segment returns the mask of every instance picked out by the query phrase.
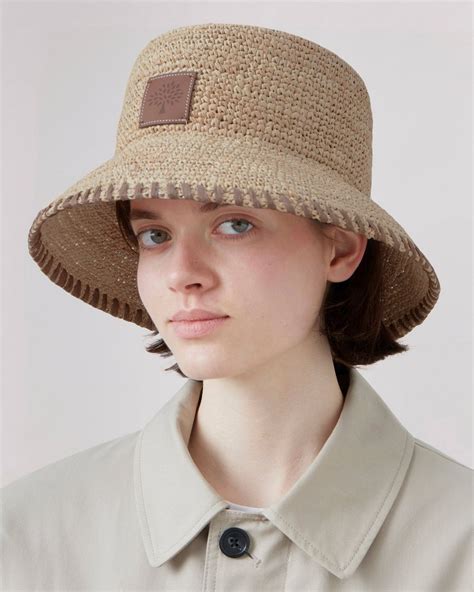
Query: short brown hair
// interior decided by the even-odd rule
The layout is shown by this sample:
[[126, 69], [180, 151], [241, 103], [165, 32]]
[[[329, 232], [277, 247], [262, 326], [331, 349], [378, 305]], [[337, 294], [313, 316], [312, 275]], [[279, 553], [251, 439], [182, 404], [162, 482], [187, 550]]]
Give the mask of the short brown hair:
[[[337, 376], [342, 392], [346, 393], [349, 382], [349, 369], [356, 366], [372, 364], [389, 356], [407, 351], [409, 347], [398, 342], [382, 320], [383, 311], [382, 304], [382, 261], [379, 241], [368, 239], [365, 252], [357, 268], [350, 278], [342, 282], [328, 282], [325, 296], [320, 312], [321, 323], [320, 332], [328, 339]], [[138, 245], [129, 221], [130, 207], [130, 200], [116, 201], [116, 215], [122, 234], [127, 242], [137, 249]], [[165, 358], [173, 355], [163, 338], [145, 346], [147, 352], [157, 354]], [[183, 377], [187, 378], [176, 363], [165, 370], [175, 371]], [[316, 219], [312, 221], [324, 231], [325, 224]], [[156, 337], [159, 331], [155, 328], [148, 337]]]

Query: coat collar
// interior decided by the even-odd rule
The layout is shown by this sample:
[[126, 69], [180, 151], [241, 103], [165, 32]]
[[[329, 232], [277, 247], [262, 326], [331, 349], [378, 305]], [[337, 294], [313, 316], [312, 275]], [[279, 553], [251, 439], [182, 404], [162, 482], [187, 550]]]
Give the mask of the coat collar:
[[[264, 515], [296, 545], [332, 574], [342, 579], [352, 575], [364, 557], [382, 525], [396, 498], [407, 472], [414, 448], [414, 438], [402, 425], [377, 393], [356, 369], [350, 369], [350, 384], [338, 422], [313, 462], [287, 493], [276, 503], [264, 510]], [[134, 478], [135, 496], [141, 531], [148, 560], [152, 567], [160, 566], [180, 551], [219, 513], [228, 506], [226, 502], [207, 482], [194, 463], [187, 447], [202, 389], [202, 381], [189, 379], [138, 434], [134, 460]]]

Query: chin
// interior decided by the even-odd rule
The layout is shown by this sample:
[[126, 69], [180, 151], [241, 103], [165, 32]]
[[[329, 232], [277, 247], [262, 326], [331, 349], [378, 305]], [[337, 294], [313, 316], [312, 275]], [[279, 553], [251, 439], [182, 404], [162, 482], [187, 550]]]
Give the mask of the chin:
[[218, 367], [214, 367], [207, 359], [207, 363], [200, 364], [195, 361], [189, 364], [185, 362], [180, 362], [177, 358], [176, 360], [182, 372], [190, 379], [200, 381], [214, 379], [225, 378], [229, 376], [229, 373], [221, 363], [218, 364]]

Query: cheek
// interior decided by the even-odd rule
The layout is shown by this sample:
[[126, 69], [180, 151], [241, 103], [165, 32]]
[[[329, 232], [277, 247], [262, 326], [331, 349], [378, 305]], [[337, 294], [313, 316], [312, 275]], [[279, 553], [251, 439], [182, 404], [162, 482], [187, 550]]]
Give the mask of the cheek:
[[290, 250], [286, 244], [276, 249], [275, 244], [267, 251], [247, 255], [243, 254], [228, 280], [231, 287], [231, 299], [235, 302], [235, 295], [239, 296], [238, 308], [250, 321], [269, 323], [269, 328], [281, 333], [282, 329], [295, 331], [306, 330], [315, 320], [320, 308], [326, 284], [325, 269], [318, 249], [308, 247], [308, 242], [295, 242]]

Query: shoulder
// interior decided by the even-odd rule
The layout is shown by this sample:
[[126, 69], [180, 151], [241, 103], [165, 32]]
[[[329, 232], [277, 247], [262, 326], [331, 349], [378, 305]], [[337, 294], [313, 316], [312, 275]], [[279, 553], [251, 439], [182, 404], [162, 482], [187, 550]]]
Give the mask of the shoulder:
[[472, 485], [472, 479], [474, 471], [469, 467], [463, 464], [431, 445], [417, 438], [414, 439], [413, 463], [420, 479], [426, 479], [434, 485], [441, 487], [444, 485], [447, 489], [452, 490], [453, 486], [464, 494], [470, 492]]
[[12, 482], [0, 489], [2, 516], [0, 527], [0, 537], [2, 552], [0, 559], [0, 570], [8, 589], [35, 589], [43, 583], [47, 589], [52, 589], [51, 583], [57, 577], [79, 577], [76, 573], [72, 576], [69, 569], [78, 569], [82, 562], [101, 551], [94, 541], [99, 533], [105, 537], [114, 532], [118, 518], [133, 498], [133, 464], [135, 445], [139, 432], [134, 432], [94, 446], [49, 464]]
[[470, 511], [473, 485], [473, 470], [469, 467], [452, 458], [437, 448], [417, 438], [413, 438], [414, 442], [412, 459], [399, 495], [398, 508], [406, 520], [410, 520], [418, 526], [424, 526], [432, 532], [435, 527], [445, 529], [445, 535], [455, 537], [468, 537], [473, 525], [473, 517]]
[[7, 529], [10, 521], [21, 515], [21, 523], [24, 524], [28, 517], [50, 517], [59, 516], [61, 508], [76, 506], [86, 506], [89, 501], [106, 500], [109, 495], [123, 487], [130, 481], [130, 475], [133, 470], [133, 457], [135, 445], [139, 432], [134, 432], [83, 450], [42, 467], [8, 484], [0, 489], [4, 525]]

